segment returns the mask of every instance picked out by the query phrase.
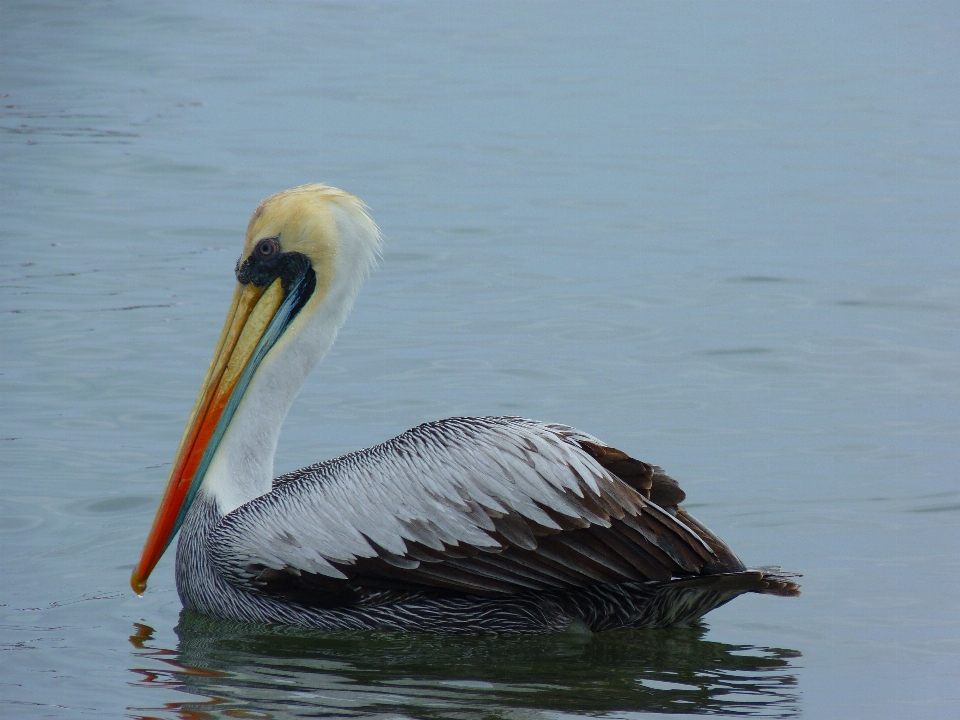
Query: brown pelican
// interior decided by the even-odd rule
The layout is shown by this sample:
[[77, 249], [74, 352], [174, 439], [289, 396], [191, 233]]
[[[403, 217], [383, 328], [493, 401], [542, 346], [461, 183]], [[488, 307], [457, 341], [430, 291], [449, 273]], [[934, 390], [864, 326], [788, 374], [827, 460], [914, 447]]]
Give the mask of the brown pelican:
[[253, 213], [235, 272], [238, 283], [222, 334], [175, 458], [169, 482], [131, 583], [138, 594], [177, 531], [176, 582], [183, 607], [221, 618], [337, 629], [375, 628], [424, 631], [526, 633], [664, 626], [692, 621], [746, 591], [788, 596], [799, 594], [799, 586], [776, 568], [747, 569], [730, 548], [679, 506], [686, 494], [662, 471], [573, 428], [515, 417], [454, 418], [425, 423], [379, 445], [270, 479], [281, 424], [306, 377], [331, 346], [380, 248], [381, 235], [360, 199], [334, 188], [314, 183], [268, 197]]

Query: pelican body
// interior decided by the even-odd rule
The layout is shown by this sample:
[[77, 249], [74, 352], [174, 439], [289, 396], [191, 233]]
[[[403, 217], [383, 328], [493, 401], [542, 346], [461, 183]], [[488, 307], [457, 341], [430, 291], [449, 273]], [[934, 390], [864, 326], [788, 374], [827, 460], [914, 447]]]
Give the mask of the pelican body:
[[332, 345], [381, 246], [381, 235], [362, 202], [344, 191], [314, 183], [268, 197], [253, 213], [236, 271], [237, 286], [218, 345], [176, 455], [168, 485], [130, 585], [138, 592], [179, 530], [175, 578], [183, 607], [220, 618], [331, 629], [370, 629], [470, 633], [533, 633], [665, 626], [690, 622], [744, 592], [799, 595], [799, 586], [776, 568], [747, 569], [729, 548], [681, 507], [685, 494], [661, 468], [640, 461], [574, 428], [514, 417], [454, 418], [422, 424], [387, 442], [272, 479], [273, 461], [281, 424], [306, 377]]

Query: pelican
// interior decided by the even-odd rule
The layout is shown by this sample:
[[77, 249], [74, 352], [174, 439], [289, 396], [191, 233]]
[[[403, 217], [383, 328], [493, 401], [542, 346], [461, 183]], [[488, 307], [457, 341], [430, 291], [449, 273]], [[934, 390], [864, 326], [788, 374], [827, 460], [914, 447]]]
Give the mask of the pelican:
[[149, 576], [177, 533], [176, 584], [184, 608], [219, 618], [330, 629], [378, 629], [451, 633], [538, 633], [666, 626], [691, 622], [744, 592], [798, 596], [799, 584], [775, 567], [747, 569], [729, 547], [682, 508], [685, 492], [660, 467], [642, 462], [573, 427], [514, 417], [460, 417], [424, 423], [384, 443], [273, 478], [273, 461], [282, 422], [308, 374], [330, 349], [381, 247], [381, 234], [360, 199], [327, 185], [309, 184], [264, 199], [252, 216], [235, 272], [237, 284], [220, 339], [178, 449], [167, 487], [130, 584], [141, 595]]

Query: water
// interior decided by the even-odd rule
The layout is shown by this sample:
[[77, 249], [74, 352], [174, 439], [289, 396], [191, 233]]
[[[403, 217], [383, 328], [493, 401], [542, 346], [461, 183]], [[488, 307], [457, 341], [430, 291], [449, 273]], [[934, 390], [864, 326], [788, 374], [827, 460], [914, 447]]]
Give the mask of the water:
[[[656, 712], [821, 718], [953, 717], [960, 702], [960, 450], [960, 294], [957, 229], [960, 212], [958, 12], [950, 6], [882, 4], [542, 4], [5, 3], [2, 12], [2, 410], [2, 639], [0, 700], [4, 717], [237, 717], [635, 718]], [[278, 473], [382, 440], [424, 420], [459, 414], [515, 414], [573, 424], [664, 468], [681, 480], [693, 512], [752, 564], [779, 563], [806, 576], [800, 600], [746, 596], [709, 615], [704, 629], [513, 639], [330, 635], [219, 623], [181, 613], [167, 556], [141, 599], [126, 587], [232, 291], [232, 270], [249, 214], [263, 196], [305, 181], [329, 181], [366, 199], [387, 237], [387, 250], [331, 355], [308, 384], [289, 416], [277, 458]]]

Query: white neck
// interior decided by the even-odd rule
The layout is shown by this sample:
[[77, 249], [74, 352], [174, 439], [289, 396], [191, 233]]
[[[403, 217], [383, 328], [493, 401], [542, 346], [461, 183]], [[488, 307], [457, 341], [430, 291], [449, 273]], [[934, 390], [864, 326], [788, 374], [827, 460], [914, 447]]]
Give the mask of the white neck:
[[283, 334], [261, 363], [242, 398], [203, 479], [200, 492], [213, 498], [224, 515], [271, 490], [274, 459], [282, 423], [307, 377], [331, 347], [350, 309], [379, 247], [379, 232], [365, 213], [359, 215], [347, 209], [333, 208], [339, 235], [332, 282], [324, 297], [311, 299]]

